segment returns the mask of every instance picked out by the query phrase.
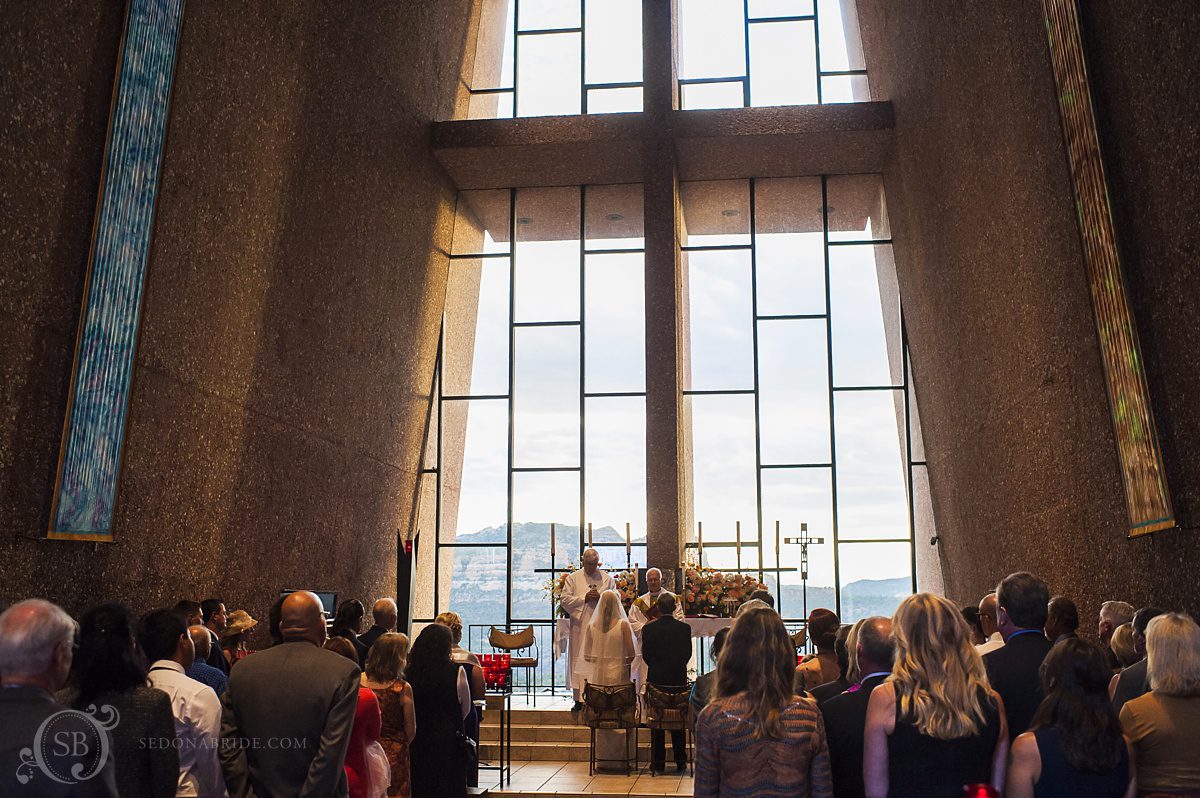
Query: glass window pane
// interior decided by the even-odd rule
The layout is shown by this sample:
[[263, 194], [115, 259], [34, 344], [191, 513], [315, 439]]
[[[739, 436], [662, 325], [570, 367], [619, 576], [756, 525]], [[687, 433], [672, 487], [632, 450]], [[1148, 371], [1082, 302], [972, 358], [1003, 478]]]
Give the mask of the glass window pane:
[[[818, 529], [810, 521], [809, 535], [822, 541], [808, 545], [808, 571], [802, 570], [802, 545], [783, 543], [783, 566], [796, 569], [782, 574], [782, 586], [777, 608], [785, 619], [805, 619], [812, 610], [819, 607], [835, 610], [837, 605], [832, 536]], [[794, 527], [790, 530], [783, 529], [783, 537], [798, 537], [801, 531]], [[814, 500], [813, 514], [820, 512]], [[769, 533], [773, 537], [773, 527]]]
[[689, 373], [684, 389], [699, 390], [730, 390], [753, 388], [753, 321], [750, 258], [749, 251], [691, 251], [683, 253], [683, 265], [688, 294], [686, 343]]
[[552, 115], [575, 115], [581, 113], [581, 37], [579, 33], [521, 36], [518, 49], [517, 115], [522, 117]]
[[820, 25], [821, 68], [824, 72], [865, 69], [855, 0], [817, 0]]
[[823, 320], [789, 320], [759, 322], [759, 385], [762, 463], [767, 464], [805, 464], [830, 462], [829, 398], [826, 326]]
[[812, 15], [813, 11], [813, 0], [748, 0], [750, 18], [763, 18]]
[[504, 540], [507, 515], [507, 477], [508, 429], [506, 400], [442, 401], [442, 484], [440, 538], [442, 542], [495, 542]]
[[681, 104], [682, 110], [695, 110], [745, 107], [744, 87], [742, 81], [732, 82], [697, 84], [685, 84], [681, 86]]
[[580, 478], [578, 472], [513, 473], [513, 618], [550, 619], [552, 607], [542, 587], [549, 575], [535, 570], [551, 568], [550, 528], [554, 522], [556, 543], [568, 543], [563, 549], [555, 551], [555, 566], [559, 567], [574, 558], [577, 549], [580, 508]]
[[822, 102], [826, 104], [858, 102], [866, 102], [871, 100], [870, 86], [867, 75], [835, 75], [821, 77], [822, 95]]
[[907, 543], [844, 543], [839, 546], [839, 557], [841, 592], [841, 622], [852, 623], [865, 617], [878, 616], [891, 617], [900, 601], [912, 593], [911, 546]]
[[750, 97], [752, 107], [764, 106], [813, 104], [818, 101], [814, 25], [811, 21], [761, 23], [750, 26]]
[[580, 26], [580, 0], [519, 0], [519, 30], [540, 30]]
[[586, 186], [585, 191], [585, 233], [587, 249], [621, 249], [642, 248], [644, 244], [644, 215], [643, 211], [644, 191], [642, 184]]
[[[781, 545], [780, 562], [783, 567], [800, 568], [800, 545], [781, 542], [801, 535], [801, 523], [807, 523], [809, 537], [823, 539], [824, 543], [809, 545], [809, 586], [822, 585], [832, 593], [833, 578], [832, 557], [832, 499], [831, 468], [810, 468], [806, 469], [765, 469], [762, 473], [763, 534], [765, 556], [769, 566], [775, 564], [776, 521], [778, 522]], [[801, 573], [784, 573], [783, 578], [786, 593], [781, 611], [785, 617], [804, 617]]]
[[678, 0], [679, 78], [731, 77], [745, 74], [744, 8], [742, 0]]
[[512, 88], [513, 53], [514, 49], [513, 24], [514, 0], [482, 0], [475, 57], [472, 67], [472, 89], [493, 88]]
[[515, 332], [514, 369], [514, 467], [573, 467], [579, 464], [580, 421], [579, 348], [579, 328], [571, 326], [518, 328]]
[[446, 394], [452, 396], [479, 395], [502, 395], [508, 393], [508, 365], [509, 267], [507, 258], [455, 259], [450, 261], [446, 293], [443, 333], [442, 377]]
[[[448, 601], [438, 608], [458, 613], [467, 625], [494, 625], [503, 629], [506, 622], [508, 579], [507, 551], [503, 546], [489, 547], [444, 548], [439, 552], [444, 569], [449, 575], [449, 581]], [[464, 629], [464, 639], [468, 635]]]
[[642, 80], [642, 3], [638, 0], [603, 0], [586, 3], [585, 35], [586, 39], [586, 80], [589, 84], [638, 82]]
[[702, 181], [681, 183], [680, 190], [683, 229], [680, 237], [684, 246], [746, 245], [750, 242], [749, 183], [745, 180], [729, 180], [725, 181]]
[[830, 176], [827, 180], [827, 193], [829, 208], [829, 236], [831, 241], [868, 241], [889, 239], [891, 234], [883, 186], [882, 176], [877, 174]]
[[748, 395], [698, 395], [685, 397], [685, 409], [691, 414], [692, 434], [692, 466], [695, 521], [703, 523], [704, 542], [731, 541], [735, 540], [735, 525], [740, 520], [744, 531], [755, 530], [757, 514], [754, 407], [753, 397]]
[[[639, 541], [644, 545], [646, 532], [646, 474], [645, 399], [641, 397], [598, 397], [585, 399], [585, 426], [586, 434], [585, 457], [586, 518], [595, 528], [610, 527], [617, 531], [620, 540], [624, 540], [626, 522], [630, 524], [631, 537], [636, 547]], [[635, 557], [642, 565], [646, 563], [644, 555], [639, 559]]]
[[755, 181], [755, 246], [758, 311], [759, 315], [825, 314], [825, 267], [820, 178], [782, 178]]
[[580, 299], [579, 191], [577, 187], [541, 189], [522, 189], [517, 192], [516, 207], [517, 237], [514, 284], [515, 298], [515, 320], [519, 322], [542, 321], [578, 321]]
[[640, 253], [586, 255], [585, 335], [586, 390], [590, 392], [618, 392], [641, 391], [645, 390], [645, 348], [644, 255]]
[[909, 538], [909, 518], [907, 502], [907, 468], [902, 447], [903, 413], [902, 391], [885, 390], [835, 393], [835, 418], [838, 525], [840, 539]]
[[507, 189], [497, 190], [484, 190], [462, 191], [458, 194], [451, 252], [456, 255], [509, 253], [510, 205], [511, 192]]
[[829, 280], [833, 350], [834, 384], [839, 387], [900, 385], [902, 378], [902, 343], [899, 319], [899, 300], [890, 246], [831, 246]]
[[470, 94], [467, 119], [509, 119], [513, 117], [513, 92], [508, 91], [499, 93]]
[[602, 89], [589, 90], [587, 96], [587, 113], [594, 114], [637, 112], [643, 111], [643, 91], [641, 87], [628, 87], [624, 88]]

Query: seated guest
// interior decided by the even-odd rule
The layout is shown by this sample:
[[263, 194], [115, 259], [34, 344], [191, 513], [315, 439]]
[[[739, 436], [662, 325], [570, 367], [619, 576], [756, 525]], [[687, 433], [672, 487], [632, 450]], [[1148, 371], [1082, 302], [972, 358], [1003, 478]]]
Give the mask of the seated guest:
[[372, 607], [373, 626], [358, 639], [368, 651], [377, 639], [384, 634], [395, 632], [398, 621], [398, 608], [396, 602], [391, 598], [385, 597], [377, 600]]
[[209, 629], [212, 642], [210, 648], [210, 653], [207, 663], [211, 666], [220, 669], [224, 674], [229, 674], [229, 662], [226, 658], [220, 644], [221, 636], [226, 626], [227, 616], [226, 609], [222, 599], [216, 598], [208, 598], [200, 602], [202, 610], [202, 624]]
[[390, 798], [412, 798], [410, 779], [410, 744], [415, 739], [416, 723], [411, 688], [401, 677], [406, 665], [409, 646], [408, 638], [404, 634], [389, 632], [378, 637], [371, 646], [361, 681], [362, 685], [373, 689], [380, 704], [381, 718], [380, 742], [391, 766], [391, 780], [387, 793]]
[[424, 628], [414, 642], [405, 671], [405, 677], [412, 690], [417, 734], [410, 747], [411, 761], [411, 784], [414, 797], [463, 798], [466, 793], [466, 774], [470, 754], [460, 741], [464, 733], [463, 720], [471, 711], [470, 689], [464, 670], [450, 659], [453, 637], [449, 627], [434, 623]]
[[696, 772], [694, 781], [696, 798], [715, 798], [732, 795], [759, 796], [807, 796], [829, 798], [833, 794], [824, 725], [814, 699], [792, 694], [794, 646], [777, 612], [762, 607], [737, 617], [719, 658], [716, 695], [698, 717], [696, 728]]
[[208, 665], [207, 661], [212, 643], [210, 634], [207, 628], [202, 625], [192, 625], [188, 627], [188, 632], [193, 642], [195, 657], [193, 663], [184, 670], [187, 676], [212, 688], [215, 694], [219, 697], [224, 693], [227, 680], [226, 674], [219, 670]]
[[[687, 667], [692, 655], [691, 633], [688, 625], [674, 616], [677, 606], [676, 598], [671, 592], [663, 591], [656, 601], [657, 615], [656, 619], [645, 625], [642, 631], [642, 655], [647, 667], [646, 680], [648, 684], [663, 688], [672, 687], [679, 688], [687, 685]], [[662, 729], [651, 729], [651, 769], [659, 774], [665, 770], [665, 735]], [[682, 772], [687, 766], [686, 732], [682, 730], [671, 730], [672, 749], [677, 769]]]
[[1118, 670], [1128, 667], [1136, 663], [1139, 658], [1134, 644], [1132, 623], [1125, 623], [1114, 629], [1109, 643], [1110, 659], [1110, 665], [1114, 656], [1119, 666]]
[[[0, 672], [3, 686], [0, 690], [0, 795], [20, 798], [117, 798], [112, 756], [107, 758], [101, 770], [89, 779], [73, 784], [58, 783], [32, 765], [25, 765], [20, 751], [30, 748], [44, 723], [64, 708], [54, 700], [54, 693], [65, 684], [72, 665], [72, 657], [77, 628], [75, 621], [58, 606], [40, 599], [29, 599], [15, 604], [0, 614]], [[66, 776], [78, 763], [90, 767], [99, 755], [99, 740], [88, 738], [78, 742], [80, 748], [67, 752], [56, 746], [47, 746], [42, 755], [51, 771]], [[27, 777], [25, 784], [18, 780], [18, 774]]]
[[974, 645], [978, 646], [986, 643], [987, 637], [984, 633], [979, 610], [978, 607], [971, 606], [961, 608], [961, 611], [971, 630], [971, 640]]
[[985, 640], [975, 646], [981, 656], [985, 655], [1003, 646], [1004, 639], [997, 626], [998, 604], [995, 592], [986, 595], [980, 602], [978, 608], [980, 623]]
[[360, 661], [366, 657], [366, 647], [359, 639], [358, 635], [365, 615], [364, 605], [356, 599], [351, 599], [342, 602], [337, 608], [333, 621], [329, 629], [329, 636], [334, 637], [341, 637], [349, 640], [354, 647]]
[[983, 660], [991, 687], [1001, 696], [1005, 710], [1010, 741], [1028, 729], [1034, 713], [1044, 697], [1040, 677], [1041, 663], [1053, 645], [1044, 635], [1049, 603], [1048, 588], [1044, 582], [1028, 572], [1017, 572], [1003, 579], [997, 590], [998, 608], [997, 625], [1006, 642], [1004, 646], [985, 655]]
[[1131, 744], [1137, 766], [1137, 785], [1140, 795], [1193, 796], [1200, 795], [1200, 668], [1200, 628], [1187, 614], [1171, 613], [1157, 616], [1149, 622], [1146, 632], [1146, 644], [1150, 692], [1125, 703], [1120, 713], [1120, 721], [1126, 737]]
[[1110, 680], [1109, 691], [1115, 710], [1119, 715], [1124, 704], [1131, 699], [1148, 693], [1150, 689], [1147, 659], [1146, 632], [1149, 622], [1154, 618], [1164, 614], [1164, 610], [1152, 606], [1135, 611], [1131, 624], [1133, 647], [1138, 661], [1123, 670]]
[[1044, 635], [1054, 644], [1064, 639], [1076, 637], [1079, 624], [1078, 610], [1072, 600], [1064, 596], [1057, 596], [1050, 599], [1047, 609], [1047, 618], [1044, 628]]
[[820, 710], [824, 720], [829, 749], [835, 798], [860, 798], [864, 795], [863, 770], [863, 751], [865, 726], [870, 695], [890, 674], [894, 655], [891, 619], [876, 616], [856, 622], [846, 645], [854, 647], [850, 660], [856, 663], [861, 676], [850, 689], [820, 704]]
[[[839, 673], [836, 679], [813, 688], [809, 693], [820, 704], [832, 697], [840, 694], [850, 686], [850, 660], [848, 648], [848, 642], [855, 625], [841, 625], [836, 634], [834, 648]], [[798, 671], [798, 676], [803, 672]]]
[[[690, 699], [690, 716], [693, 732], [698, 715], [714, 696], [717, 674], [717, 667], [699, 676], [694, 683]], [[709, 648], [711, 660], [717, 663], [730, 629], [726, 627], [717, 631]]]
[[257, 625], [258, 621], [254, 619], [244, 610], [236, 610], [228, 615], [225, 629], [221, 634], [221, 645], [224, 657], [231, 667], [251, 653], [247, 644], [247, 638], [250, 631]]
[[[1116, 628], [1124, 624], [1131, 623], [1136, 609], [1127, 602], [1110, 600], [1103, 603], [1100, 609], [1098, 621], [1098, 636], [1103, 646], [1108, 646], [1112, 635]], [[1116, 660], [1115, 655], [1110, 655], [1110, 665], [1115, 671], [1121, 667]]]
[[221, 707], [216, 694], [211, 688], [187, 676], [186, 671], [196, 658], [196, 651], [183, 616], [168, 608], [149, 612], [140, 619], [138, 626], [138, 642], [150, 666], [148, 676], [150, 685], [166, 693], [169, 697], [174, 718], [180, 768], [176, 796], [211, 796], [218, 798], [227, 795], [217, 753], [220, 735]]
[[[367, 747], [379, 740], [381, 729], [381, 712], [379, 702], [373, 690], [362, 685], [360, 680], [357, 705], [346, 752], [345, 763], [349, 798], [377, 798], [379, 792], [373, 791], [366, 755]], [[342, 656], [358, 665], [357, 654], [352, 643], [343, 637], [332, 637], [326, 643], [324, 648]]]
[[1129, 755], [1120, 724], [1107, 697], [1108, 661], [1103, 650], [1074, 636], [1056, 644], [1044, 660], [1041, 675], [1045, 697], [1034, 716], [1031, 729], [1017, 737], [1013, 744], [1005, 794], [1011, 798], [1041, 798], [1053, 796], [1088, 796], [1092, 798], [1122, 798], [1130, 787], [1133, 775]]
[[818, 607], [810, 613], [806, 626], [809, 640], [817, 649], [816, 654], [805, 657], [796, 670], [799, 677], [796, 687], [809, 690], [838, 678], [841, 673], [835, 649], [835, 644], [840, 622], [838, 616], [830, 610]]
[[986, 783], [1003, 794], [1008, 738], [1002, 699], [989, 686], [982, 659], [970, 641], [970, 632], [960, 611], [946, 599], [926, 592], [902, 599], [893, 618], [894, 664], [891, 677], [876, 687], [869, 697], [864, 736], [864, 794], [870, 798], [962, 798], [964, 785]]
[[79, 644], [73, 663], [69, 687], [58, 693], [59, 702], [85, 712], [91, 704], [102, 709], [106, 704], [116, 709], [120, 721], [111, 731], [116, 783], [120, 786], [120, 796], [152, 796], [159, 798], [175, 797], [180, 774], [180, 761], [171, 702], [167, 694], [147, 684], [147, 670], [142, 653], [137, 649], [131, 612], [122, 604], [110, 603], [91, 608], [81, 618]]
[[[348, 787], [344, 763], [358, 701], [359, 669], [352, 661], [322, 648], [327, 636], [321, 601], [313, 592], [300, 591], [287, 595], [281, 607], [280, 633], [284, 642], [245, 659], [231, 672], [223, 699], [222, 746], [219, 753], [230, 796], [346, 796]], [[290, 743], [284, 747], [277, 743], [285, 738]]]

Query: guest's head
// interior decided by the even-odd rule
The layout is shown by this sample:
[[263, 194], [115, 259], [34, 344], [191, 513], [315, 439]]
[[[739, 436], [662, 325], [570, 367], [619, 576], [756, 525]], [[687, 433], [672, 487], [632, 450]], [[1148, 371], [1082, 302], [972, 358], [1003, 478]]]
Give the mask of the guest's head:
[[1165, 613], [1151, 619], [1146, 632], [1147, 668], [1151, 690], [1159, 694], [1178, 697], [1191, 697], [1200, 696], [1200, 629], [1190, 616], [1180, 613]]
[[65, 684], [72, 665], [73, 649], [78, 627], [74, 620], [56, 604], [40, 599], [29, 599], [16, 603], [0, 614], [0, 674], [3, 678], [3, 684], [21, 684], [39, 687], [53, 693]]
[[978, 608], [980, 623], [983, 635], [985, 640], [995, 634], [999, 631], [997, 624], [998, 606], [997, 594], [993, 592], [986, 595], [981, 599]]
[[1113, 630], [1109, 642], [1109, 647], [1122, 668], [1128, 667], [1136, 663], [1140, 657], [1134, 644], [1132, 624], [1128, 622], [1122, 624]]
[[1054, 641], [1064, 635], [1076, 636], [1079, 624], [1079, 617], [1077, 607], [1071, 599], [1065, 596], [1055, 596], [1048, 602], [1047, 611], [1047, 618], [1044, 628], [1045, 635], [1049, 640]]
[[737, 617], [722, 649], [718, 665], [716, 695], [726, 697], [745, 692], [750, 700], [755, 739], [777, 738], [782, 735], [781, 711], [792, 698], [795, 663], [794, 649], [780, 616], [770, 608], [758, 608]]
[[979, 608], [977, 607], [970, 606], [963, 607], [961, 611], [971, 630], [972, 634], [972, 642], [977, 645], [984, 643], [988, 637], [984, 633]]
[[283, 604], [286, 596], [281, 595], [273, 602], [268, 614], [268, 630], [272, 641], [272, 645], [277, 645], [283, 641], [280, 631]]
[[172, 609], [158, 609], [144, 614], [138, 622], [137, 635], [138, 642], [148, 662], [152, 663], [159, 660], [171, 660], [187, 668], [191, 667], [196, 655], [194, 644], [189, 634], [185, 618]]
[[599, 553], [596, 549], [589, 547], [582, 553], [581, 562], [586, 573], [591, 574], [595, 573], [600, 561]]
[[769, 605], [762, 601], [757, 599], [748, 599], [740, 605], [735, 615], [736, 618], [745, 613], [758, 609], [764, 609], [769, 610], [773, 609]]
[[316, 594], [309, 591], [297, 591], [286, 596], [281, 606], [280, 615], [280, 635], [283, 642], [296, 641], [306, 641], [321, 647], [327, 638], [327, 631], [323, 611], [323, 606]]
[[1107, 643], [1118, 626], [1131, 622], [1134, 616], [1135, 608], [1129, 603], [1122, 601], [1110, 600], [1103, 603], [1100, 608], [1098, 624], [1098, 635], [1101, 641]]
[[1056, 644], [1042, 662], [1040, 673], [1045, 697], [1032, 720], [1032, 728], [1057, 727], [1061, 730], [1063, 754], [1071, 766], [1083, 772], [1100, 773], [1109, 771], [1119, 761], [1124, 744], [1120, 723], [1109, 698], [1107, 689], [1111, 675], [1107, 659], [1102, 649], [1078, 638], [1067, 638]]
[[658, 593], [662, 588], [662, 584], [663, 576], [661, 570], [657, 568], [651, 568], [646, 571], [646, 582], [649, 593]]
[[200, 602], [202, 613], [202, 623], [213, 631], [219, 635], [224, 630], [227, 618], [226, 609], [223, 600], [218, 598], [209, 598]]
[[855, 656], [858, 672], [856, 679], [860, 680], [867, 675], [880, 672], [891, 672], [895, 655], [895, 644], [893, 636], [893, 623], [891, 619], [880, 616], [874, 616], [862, 620], [856, 625]]
[[396, 601], [388, 596], [377, 600], [372, 607], [372, 615], [374, 624], [386, 630], [391, 631], [395, 631], [398, 621], [398, 607]]
[[724, 647], [724, 645], [729, 633], [729, 627], [725, 627], [718, 630], [713, 639], [709, 649], [711, 658], [713, 662], [717, 661]]
[[346, 638], [338, 636], [334, 636], [327, 639], [323, 647], [327, 650], [331, 651], [352, 661], [357, 665], [360, 664], [357, 652], [353, 644]]
[[899, 711], [913, 718], [918, 731], [927, 736], [945, 740], [976, 734], [985, 721], [983, 700], [989, 685], [981, 656], [970, 641], [970, 631], [959, 609], [944, 598], [928, 593], [919, 593], [902, 599], [893, 618], [895, 653], [891, 679], [895, 688]]
[[1137, 610], [1134, 614], [1131, 623], [1133, 640], [1135, 651], [1139, 659], [1144, 658], [1147, 652], [1146, 641], [1146, 634], [1149, 623], [1158, 616], [1165, 614], [1165, 610], [1155, 607], [1146, 607]]
[[850, 665], [848, 647], [848, 638], [854, 626], [845, 624], [840, 626], [835, 634], [834, 647], [834, 651], [840, 674], [843, 679], [848, 679], [850, 669]]
[[201, 603], [190, 599], [183, 599], [176, 603], [174, 607], [174, 611], [183, 616], [188, 626], [197, 625], [203, 625], [204, 621], [203, 615], [203, 611]]
[[76, 706], [87, 706], [104, 692], [123, 692], [146, 684], [147, 666], [134, 638], [133, 618], [128, 608], [118, 603], [108, 603], [91, 608], [81, 617], [78, 649], [73, 661], [71, 683], [79, 691]]
[[338, 605], [331, 627], [331, 634], [336, 636], [348, 633], [358, 634], [365, 616], [365, 606], [356, 599], [349, 599]]
[[857, 659], [857, 649], [858, 633], [864, 621], [861, 619], [853, 624], [839, 629], [839, 637], [842, 637], [842, 629], [847, 630], [844, 639], [839, 642], [835, 642], [835, 652], [838, 656], [838, 661], [842, 676], [846, 681], [852, 684], [858, 682], [860, 678], [860, 672]]
[[1026, 629], [1044, 630], [1048, 612], [1049, 590], [1045, 582], [1028, 572], [1016, 572], [1004, 578], [996, 590], [998, 607], [997, 616], [997, 627], [1006, 640], [1013, 634]]
[[657, 609], [662, 617], [672, 616], [675, 611], [677, 604], [675, 596], [669, 592], [663, 592], [658, 598], [656, 602]]
[[840, 626], [840, 621], [836, 613], [828, 609], [822, 608], [816, 608], [810, 613], [806, 625], [809, 639], [820, 652], [833, 652], [838, 630]]
[[773, 597], [768, 590], [760, 588], [755, 590], [750, 594], [749, 599], [761, 601], [773, 610], [775, 606], [775, 602]]
[[461, 617], [457, 612], [447, 611], [436, 616], [434, 623], [444, 626], [450, 630], [452, 634], [453, 643], [457, 645], [461, 642], [463, 629], [463, 622]]
[[236, 648], [245, 642], [247, 635], [259, 622], [243, 610], [236, 610], [228, 615], [226, 627], [221, 634], [221, 644], [223, 648]]
[[200, 624], [195, 624], [188, 627], [188, 632], [193, 644], [196, 660], [206, 661], [211, 652], [211, 637], [206, 627]]
[[409, 641], [407, 636], [401, 633], [389, 632], [381, 635], [370, 648], [363, 670], [369, 680], [378, 683], [388, 683], [400, 678], [405, 668], [409, 651]]
[[435, 623], [427, 626], [419, 633], [411, 648], [405, 670], [405, 678], [411, 681], [435, 674], [439, 668], [449, 663], [453, 643], [451, 631], [447, 627]]

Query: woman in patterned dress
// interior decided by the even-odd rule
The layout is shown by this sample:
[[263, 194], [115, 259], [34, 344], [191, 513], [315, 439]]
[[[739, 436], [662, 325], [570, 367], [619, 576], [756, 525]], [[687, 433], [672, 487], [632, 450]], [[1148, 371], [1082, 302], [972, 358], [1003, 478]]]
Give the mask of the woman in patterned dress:
[[390, 797], [411, 798], [409, 745], [416, 733], [415, 714], [411, 688], [400, 676], [406, 665], [409, 643], [408, 637], [400, 633], [387, 633], [380, 636], [370, 648], [362, 677], [362, 685], [375, 691], [382, 714], [382, 729], [379, 740], [388, 758], [392, 771], [391, 783], [387, 793]]

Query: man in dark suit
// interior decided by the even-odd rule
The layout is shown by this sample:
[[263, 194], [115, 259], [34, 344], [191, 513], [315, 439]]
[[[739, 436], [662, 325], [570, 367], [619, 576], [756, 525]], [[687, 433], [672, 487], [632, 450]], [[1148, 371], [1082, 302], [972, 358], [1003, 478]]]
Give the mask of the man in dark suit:
[[[384, 634], [395, 631], [398, 620], [398, 608], [396, 602], [388, 597], [377, 599], [372, 608], [373, 625], [368, 631], [359, 636], [359, 641], [368, 652], [375, 641]], [[362, 664], [365, 665], [365, 658]]]
[[985, 655], [983, 660], [991, 684], [1003, 701], [1011, 741], [1028, 729], [1035, 712], [1044, 697], [1039, 672], [1042, 661], [1053, 646], [1044, 633], [1048, 612], [1049, 592], [1047, 584], [1029, 572], [1016, 572], [1003, 579], [997, 589], [998, 612], [997, 625], [1006, 645]]
[[1164, 610], [1154, 607], [1144, 607], [1135, 612], [1132, 621], [1132, 633], [1134, 650], [1142, 659], [1112, 677], [1109, 690], [1115, 713], [1119, 714], [1125, 703], [1150, 691], [1148, 675], [1148, 663], [1146, 657], [1146, 631], [1150, 620], [1160, 615], [1166, 614]]
[[[676, 599], [670, 592], [664, 591], [657, 600], [658, 618], [647, 624], [642, 631], [642, 656], [647, 666], [647, 683], [659, 687], [687, 688], [687, 668], [692, 652], [690, 628], [687, 624], [673, 617], [676, 607]], [[651, 768], [660, 774], [665, 768], [665, 737], [663, 731], [651, 729]], [[678, 771], [686, 769], [686, 737], [684, 731], [672, 731], [672, 749]]]
[[828, 699], [819, 705], [824, 721], [833, 777], [834, 798], [861, 798], [865, 793], [863, 774], [864, 731], [870, 693], [890, 675], [894, 654], [891, 619], [876, 616], [865, 619], [859, 630], [856, 651], [860, 680], [847, 691]]
[[351, 660], [322, 648], [327, 634], [320, 600], [312, 592], [302, 591], [288, 595], [282, 604], [280, 628], [283, 643], [245, 658], [230, 674], [223, 700], [221, 762], [230, 798], [253, 796], [261, 798], [348, 796], [344, 764], [357, 702], [360, 670]]

